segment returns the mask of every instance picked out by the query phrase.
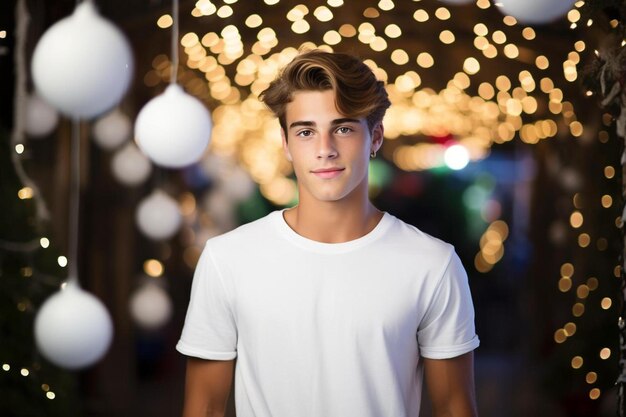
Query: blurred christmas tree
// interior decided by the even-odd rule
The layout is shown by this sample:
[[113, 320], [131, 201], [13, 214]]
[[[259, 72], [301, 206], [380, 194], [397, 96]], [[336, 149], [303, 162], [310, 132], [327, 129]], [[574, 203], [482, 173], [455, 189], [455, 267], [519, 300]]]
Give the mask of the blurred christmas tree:
[[0, 368], [0, 416], [60, 416], [77, 415], [75, 407], [75, 377], [44, 361], [37, 352], [33, 334], [33, 324], [37, 309], [47, 297], [59, 288], [65, 274], [58, 261], [60, 255], [43, 232], [44, 227], [38, 219], [36, 201], [33, 197], [33, 189], [22, 185], [11, 159], [11, 154], [16, 152], [12, 147], [6, 131], [0, 131], [0, 213], [0, 298]]
[[[35, 316], [38, 308], [48, 296], [57, 291], [66, 274], [59, 264], [60, 253], [46, 233], [45, 210], [37, 189], [29, 180], [22, 168], [21, 159], [28, 154], [24, 152], [23, 116], [12, 118], [13, 114], [20, 114], [20, 109], [9, 107], [14, 103], [20, 103], [23, 111], [26, 66], [23, 52], [28, 18], [23, 1], [5, 3], [4, 6], [13, 6], [21, 19], [11, 20], [12, 13], [2, 13], [2, 27], [10, 35], [3, 39], [3, 55], [12, 52], [14, 59], [3, 59], [2, 78], [7, 88], [2, 89], [2, 116], [0, 120], [0, 416], [78, 416], [75, 375], [62, 370], [46, 361], [39, 355], [34, 341], [33, 328]], [[13, 128], [12, 137], [8, 132], [9, 127]], [[13, 94], [19, 99], [14, 101]]]

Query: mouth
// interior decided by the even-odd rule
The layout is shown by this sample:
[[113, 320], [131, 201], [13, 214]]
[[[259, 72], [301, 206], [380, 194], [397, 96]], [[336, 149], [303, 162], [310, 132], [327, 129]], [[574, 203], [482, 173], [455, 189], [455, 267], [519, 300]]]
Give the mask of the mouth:
[[333, 168], [325, 168], [314, 170], [310, 172], [323, 179], [331, 179], [336, 177], [340, 175], [345, 169], [346, 168], [331, 167]]

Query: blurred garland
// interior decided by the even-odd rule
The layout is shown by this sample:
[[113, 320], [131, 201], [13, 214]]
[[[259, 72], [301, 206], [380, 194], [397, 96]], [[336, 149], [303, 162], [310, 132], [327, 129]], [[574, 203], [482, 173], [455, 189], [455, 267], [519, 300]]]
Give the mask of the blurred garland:
[[596, 26], [607, 28], [607, 33], [596, 50], [593, 58], [582, 71], [582, 81], [589, 94], [599, 96], [601, 106], [611, 113], [616, 119], [616, 133], [622, 140], [621, 148], [622, 184], [622, 250], [619, 261], [621, 266], [621, 296], [620, 315], [618, 321], [620, 350], [619, 367], [619, 374], [616, 384], [618, 388], [618, 405], [617, 416], [626, 417], [626, 403], [625, 399], [626, 377], [626, 296], [626, 236], [624, 228], [626, 209], [624, 205], [626, 198], [626, 70], [626, 0], [597, 0], [587, 1], [581, 10], [581, 15], [587, 20], [601, 20], [601, 24]]

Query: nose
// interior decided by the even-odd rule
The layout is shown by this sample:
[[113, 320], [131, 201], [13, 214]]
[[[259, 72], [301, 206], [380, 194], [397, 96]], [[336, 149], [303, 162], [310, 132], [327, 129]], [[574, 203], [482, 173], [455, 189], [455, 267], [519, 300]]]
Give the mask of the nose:
[[338, 154], [336, 147], [335, 140], [332, 134], [320, 134], [318, 143], [317, 156], [318, 159], [322, 159], [329, 158], [327, 159], [335, 158]]

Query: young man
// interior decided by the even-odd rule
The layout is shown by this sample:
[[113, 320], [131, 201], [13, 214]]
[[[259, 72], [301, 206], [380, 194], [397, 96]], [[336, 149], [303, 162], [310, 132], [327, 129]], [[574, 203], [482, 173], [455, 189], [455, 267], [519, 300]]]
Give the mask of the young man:
[[479, 344], [474, 327], [474, 314], [466, 274], [453, 247], [375, 208], [368, 199], [368, 164], [383, 142], [383, 116], [390, 103], [383, 85], [363, 62], [349, 55], [312, 51], [298, 55], [260, 97], [280, 120], [285, 155], [292, 163], [298, 181], [299, 203], [295, 208], [279, 211], [208, 241], [197, 266], [185, 325], [177, 349], [188, 357], [184, 417], [223, 416], [234, 372], [237, 417], [418, 417], [424, 372], [435, 416], [467, 417], [476, 415], [473, 380], [473, 351]]

